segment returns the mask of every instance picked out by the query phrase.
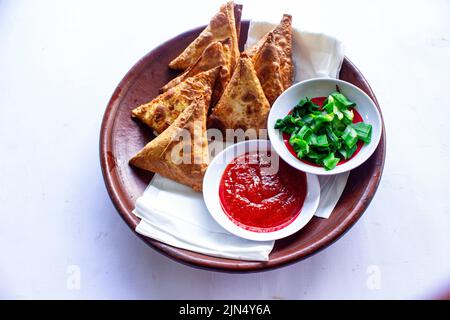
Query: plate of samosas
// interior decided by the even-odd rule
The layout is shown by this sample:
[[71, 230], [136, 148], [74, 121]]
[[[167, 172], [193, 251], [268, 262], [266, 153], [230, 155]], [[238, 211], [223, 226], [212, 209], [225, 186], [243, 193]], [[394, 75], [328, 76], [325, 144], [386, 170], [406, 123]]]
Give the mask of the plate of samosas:
[[[142, 195], [155, 173], [190, 187], [199, 192], [204, 188], [203, 177], [208, 165], [208, 136], [205, 130], [214, 129], [224, 133], [228, 130], [264, 129], [267, 124], [267, 116], [273, 103], [281, 93], [293, 84], [293, 71], [290, 38], [292, 17], [287, 14], [283, 16], [279, 25], [253, 46], [244, 50], [250, 22], [241, 20], [242, 6], [229, 1], [222, 6], [207, 25], [185, 32], [153, 49], [134, 65], [119, 84], [112, 96], [105, 111], [100, 137], [100, 154], [103, 176], [110, 196], [118, 212], [133, 231], [141, 220], [132, 213], [136, 199]], [[173, 247], [137, 233], [145, 242], [160, 252], [180, 262], [199, 267], [228, 271], [253, 271], [273, 268], [300, 260], [331, 244], [350, 228], [364, 212], [374, 195], [381, 178], [385, 155], [385, 137], [384, 129], [379, 145], [369, 160], [351, 172], [344, 191], [330, 218], [322, 219], [315, 217], [300, 231], [286, 238], [276, 241], [269, 260], [264, 262], [227, 259], [209, 256]], [[192, 134], [190, 159], [204, 159], [187, 164], [177, 162], [171, 157], [178, 144], [173, 141], [173, 132], [181, 128]], [[340, 70], [339, 79], [349, 82], [363, 90], [379, 107], [375, 96], [362, 74], [346, 57]]]

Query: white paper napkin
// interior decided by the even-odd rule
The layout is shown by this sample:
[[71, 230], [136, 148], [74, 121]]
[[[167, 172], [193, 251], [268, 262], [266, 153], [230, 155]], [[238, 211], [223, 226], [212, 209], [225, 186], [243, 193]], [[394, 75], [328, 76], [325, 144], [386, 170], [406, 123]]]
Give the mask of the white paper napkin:
[[142, 219], [136, 229], [137, 232], [173, 246], [213, 256], [244, 260], [265, 261], [273, 247], [273, 241], [265, 242], [259, 242], [242, 239], [229, 233], [213, 220], [204, 203], [202, 193], [194, 192], [191, 188], [156, 174], [150, 184], [141, 197], [136, 202], [135, 214]]
[[[225, 230], [212, 219], [204, 203], [202, 194], [194, 191], [190, 188], [156, 174], [142, 196], [136, 200], [136, 209], [132, 212], [142, 220], [135, 230], [141, 234], [173, 246], [213, 256], [242, 260], [267, 261], [275, 241], [258, 242], [242, 239], [231, 234]], [[344, 57], [344, 51], [341, 42], [330, 36], [293, 29], [293, 58], [295, 66], [295, 82], [316, 77], [337, 77]], [[324, 218], [328, 218], [339, 199], [346, 184], [348, 173], [318, 178], [322, 187], [319, 206], [315, 215]], [[250, 25], [247, 46], [251, 46], [276, 25], [272, 23], [252, 21]]]

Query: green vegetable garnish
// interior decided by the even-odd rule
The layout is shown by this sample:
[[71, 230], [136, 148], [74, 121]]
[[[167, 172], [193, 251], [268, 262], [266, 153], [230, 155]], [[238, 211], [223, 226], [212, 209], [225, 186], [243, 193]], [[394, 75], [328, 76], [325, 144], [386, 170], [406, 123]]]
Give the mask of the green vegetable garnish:
[[329, 153], [328, 156], [323, 159], [323, 164], [326, 169], [330, 170], [334, 168], [338, 163], [340, 160], [340, 159], [335, 157], [334, 154], [335, 153]]
[[362, 122], [358, 123], [353, 124], [353, 127], [355, 130], [359, 139], [367, 143], [369, 143], [371, 140], [371, 136], [372, 126], [364, 123]]
[[358, 139], [358, 137], [356, 131], [350, 123], [346, 128], [344, 132], [341, 137], [342, 137], [343, 140], [347, 147], [352, 148], [357, 143]]
[[296, 153], [298, 158], [310, 161], [322, 166], [327, 170], [332, 170], [342, 160], [350, 159], [357, 149], [357, 144], [359, 140], [365, 143], [370, 143], [372, 130], [372, 126], [363, 122], [353, 123], [354, 116], [353, 108], [357, 105], [339, 92], [332, 92], [325, 100], [322, 107], [316, 104], [308, 98], [300, 100], [289, 115], [276, 121], [275, 128], [290, 135], [289, 143], [293, 148]]

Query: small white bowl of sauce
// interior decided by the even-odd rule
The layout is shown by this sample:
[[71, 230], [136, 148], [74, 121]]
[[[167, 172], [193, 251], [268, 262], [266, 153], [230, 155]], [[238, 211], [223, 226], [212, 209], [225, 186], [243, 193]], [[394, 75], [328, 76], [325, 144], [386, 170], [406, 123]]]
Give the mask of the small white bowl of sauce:
[[206, 205], [213, 218], [226, 230], [237, 236], [251, 240], [262, 241], [274, 240], [286, 237], [296, 232], [306, 225], [314, 215], [318, 206], [320, 197], [320, 185], [317, 177], [297, 170], [282, 160], [274, 150], [269, 140], [249, 140], [232, 145], [220, 152], [209, 165], [204, 177], [203, 188], [203, 194]]

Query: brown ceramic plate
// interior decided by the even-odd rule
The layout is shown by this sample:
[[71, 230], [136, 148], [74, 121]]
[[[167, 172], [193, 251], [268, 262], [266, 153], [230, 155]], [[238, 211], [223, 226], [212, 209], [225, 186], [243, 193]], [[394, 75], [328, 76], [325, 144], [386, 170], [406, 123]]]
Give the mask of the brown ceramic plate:
[[[135, 201], [144, 191], [153, 174], [130, 167], [127, 161], [154, 137], [150, 129], [131, 119], [131, 110], [138, 105], [147, 102], [158, 94], [158, 90], [178, 73], [167, 68], [168, 63], [180, 53], [205, 27], [200, 28], [186, 32], [164, 43], [147, 54], [127, 73], [114, 92], [104, 114], [100, 138], [100, 157], [104, 179], [110, 196], [119, 213], [133, 231], [139, 222], [138, 218], [132, 214]], [[385, 131], [383, 126], [382, 138], [377, 149], [370, 159], [351, 173], [344, 192], [329, 219], [313, 218], [307, 226], [290, 237], [277, 241], [268, 262], [239, 261], [208, 256], [173, 247], [135, 233], [156, 250], [180, 262], [194, 266], [225, 271], [251, 271], [266, 270], [304, 259], [331, 244], [341, 236], [361, 217], [374, 195], [381, 178], [385, 156]], [[340, 78], [357, 86], [367, 93], [379, 107], [376, 98], [369, 85], [361, 73], [346, 57], [340, 72]], [[242, 49], [247, 37], [249, 22], [244, 20], [241, 25], [240, 45]]]

